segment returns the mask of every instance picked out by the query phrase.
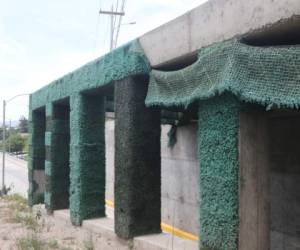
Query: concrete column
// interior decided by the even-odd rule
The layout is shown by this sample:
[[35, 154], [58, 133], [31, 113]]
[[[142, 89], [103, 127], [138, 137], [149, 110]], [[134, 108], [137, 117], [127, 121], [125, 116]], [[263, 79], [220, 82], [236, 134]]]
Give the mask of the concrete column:
[[144, 103], [148, 85], [148, 77], [131, 77], [115, 83], [115, 231], [118, 236], [124, 238], [130, 238], [139, 235], [157, 233], [161, 231], [160, 227], [161, 213], [161, 194], [160, 141], [160, 111], [157, 109], [145, 107]]
[[78, 94], [71, 97], [71, 122], [70, 167], [71, 165], [70, 174], [71, 185], [70, 188], [70, 210], [72, 223], [76, 225], [80, 225], [84, 219], [105, 216], [105, 139], [104, 135], [105, 117], [105, 112], [104, 97], [100, 96]]
[[29, 141], [29, 152], [28, 173], [29, 181], [28, 202], [30, 206], [40, 203], [44, 203], [44, 189], [45, 185], [44, 181], [45, 159], [45, 110], [46, 109], [42, 108], [38, 110], [30, 110], [29, 125], [30, 138]]
[[45, 167], [46, 181], [45, 204], [47, 209], [50, 214], [54, 210], [69, 208], [69, 175], [70, 171], [69, 162], [69, 152], [70, 130], [69, 122], [70, 123], [69, 115], [70, 111], [68, 100], [66, 103], [56, 104], [49, 103], [46, 108], [47, 117], [46, 128], [46, 158]]
[[[289, 249], [287, 248], [281, 248], [279, 243], [275, 248], [270, 248], [270, 183], [269, 179], [270, 175], [269, 146], [269, 129], [267, 116], [267, 112], [262, 108], [249, 108], [241, 112], [240, 117], [239, 144], [240, 185], [239, 212], [239, 250], [255, 250], [278, 249]], [[280, 133], [276, 133], [272, 139], [272, 146], [277, 142]], [[278, 197], [280, 192], [276, 192], [276, 197]], [[276, 201], [276, 209], [279, 205]], [[278, 190], [282, 190], [281, 186]], [[282, 223], [279, 223], [281, 228]]]
[[198, 145], [200, 165], [200, 250], [237, 250], [239, 217], [238, 211], [239, 205], [239, 184], [238, 179], [239, 173], [238, 150], [239, 117], [240, 109], [240, 103], [233, 95], [225, 94], [200, 103], [199, 114], [199, 128]]

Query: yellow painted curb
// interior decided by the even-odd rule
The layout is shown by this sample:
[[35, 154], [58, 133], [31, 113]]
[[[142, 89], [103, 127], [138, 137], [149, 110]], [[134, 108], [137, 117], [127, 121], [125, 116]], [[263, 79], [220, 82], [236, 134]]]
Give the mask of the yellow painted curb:
[[[161, 227], [162, 231], [169, 233], [178, 237], [186, 239], [195, 241], [199, 241], [199, 237], [190, 233], [183, 231], [177, 228], [173, 227], [172, 226], [165, 223], [161, 222]], [[107, 206], [114, 208], [114, 202], [110, 200], [105, 200]]]
[[110, 207], [114, 208], [114, 202], [109, 200], [105, 200], [106, 205]]

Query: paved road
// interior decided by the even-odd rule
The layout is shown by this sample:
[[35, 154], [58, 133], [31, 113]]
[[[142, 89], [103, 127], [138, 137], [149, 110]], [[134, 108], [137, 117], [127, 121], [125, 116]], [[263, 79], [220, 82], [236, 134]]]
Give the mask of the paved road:
[[[5, 183], [7, 187], [11, 186], [12, 188], [12, 192], [21, 194], [25, 197], [27, 197], [28, 184], [28, 179], [27, 162], [23, 160], [19, 159], [18, 159], [7, 154], [6, 155]], [[0, 155], [1, 163], [2, 161], [2, 151]], [[1, 165], [1, 175], [2, 173], [2, 163]]]

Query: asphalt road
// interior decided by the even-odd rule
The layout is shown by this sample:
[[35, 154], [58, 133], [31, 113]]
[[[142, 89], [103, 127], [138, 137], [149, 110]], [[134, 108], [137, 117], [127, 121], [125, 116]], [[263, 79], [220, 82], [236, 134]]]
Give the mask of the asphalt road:
[[[6, 154], [5, 175], [5, 183], [7, 187], [11, 187], [11, 192], [14, 193], [18, 193], [22, 195], [27, 198], [28, 182], [28, 177], [27, 162], [25, 161]], [[2, 165], [0, 163], [1, 167], [1, 182], [2, 180]], [[2, 151], [0, 155], [1, 162], [2, 163], [2, 155]]]

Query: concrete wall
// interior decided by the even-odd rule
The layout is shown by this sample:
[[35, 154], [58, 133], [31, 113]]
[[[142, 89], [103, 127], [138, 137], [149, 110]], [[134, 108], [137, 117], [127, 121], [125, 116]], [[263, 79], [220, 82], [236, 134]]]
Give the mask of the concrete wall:
[[105, 197], [106, 195], [106, 200], [113, 201], [114, 201], [114, 137], [114, 120], [110, 118], [107, 118], [105, 124], [105, 133], [106, 153], [106, 190]]
[[199, 164], [197, 156], [197, 124], [192, 124], [177, 128], [177, 142], [173, 149], [167, 147], [168, 139], [167, 133], [171, 127], [168, 125], [162, 126], [161, 145], [162, 171], [162, 221], [179, 229], [198, 235], [199, 231], [199, 190]]
[[[197, 157], [197, 125], [194, 124], [178, 128], [177, 133], [177, 143], [173, 149], [168, 148], [168, 138], [167, 134], [170, 128], [170, 125], [163, 125], [161, 138], [162, 178], [162, 221], [170, 225], [193, 234], [198, 235], [199, 229], [199, 214], [198, 210], [199, 198], [199, 186], [198, 182], [199, 170], [199, 165]], [[107, 119], [105, 128], [106, 142], [106, 200], [114, 200], [114, 127], [114, 119]]]
[[45, 171], [43, 170], [33, 170], [33, 178], [37, 184], [37, 188], [36, 192], [39, 193], [44, 193], [45, 191]]
[[211, 0], [200, 6], [144, 35], [140, 39], [141, 44], [152, 66], [156, 67], [173, 62], [181, 58], [187, 57], [203, 47], [235, 37], [244, 35], [260, 29], [267, 28], [272, 25], [300, 15], [300, 7], [299, 0]]
[[300, 141], [300, 133], [299, 129], [300, 125], [300, 116], [297, 117], [273, 118], [270, 123], [270, 162], [271, 171], [270, 175], [271, 209], [271, 250], [293, 250], [300, 249], [300, 149], [299, 145]]

